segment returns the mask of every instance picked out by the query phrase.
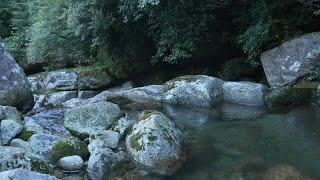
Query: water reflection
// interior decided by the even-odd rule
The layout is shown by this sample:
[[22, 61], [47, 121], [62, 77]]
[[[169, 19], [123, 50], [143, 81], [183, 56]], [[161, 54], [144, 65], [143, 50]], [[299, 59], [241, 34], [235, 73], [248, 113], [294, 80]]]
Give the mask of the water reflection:
[[[320, 178], [320, 139], [320, 108], [313, 105], [297, 107], [286, 113], [282, 111], [265, 110], [260, 108], [250, 108], [227, 104], [216, 108], [210, 111], [204, 110], [196, 110], [180, 107], [172, 107], [166, 106], [165, 110], [175, 122], [178, 126], [183, 128], [185, 139], [186, 148], [189, 154], [189, 158], [184, 167], [173, 176], [164, 179], [238, 179], [259, 179], [267, 168], [280, 164], [288, 164], [316, 178]], [[283, 111], [287, 111], [285, 107]]]

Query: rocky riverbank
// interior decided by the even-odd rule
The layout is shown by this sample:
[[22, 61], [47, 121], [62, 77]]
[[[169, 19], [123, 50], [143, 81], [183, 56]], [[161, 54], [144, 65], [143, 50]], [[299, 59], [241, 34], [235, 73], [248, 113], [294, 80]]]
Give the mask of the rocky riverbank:
[[[56, 179], [52, 176], [39, 174], [54, 174], [60, 178], [57, 170], [67, 174], [70, 173], [82, 175], [85, 171], [89, 179], [100, 179], [122, 176], [129, 178], [138, 172], [143, 174], [152, 173], [163, 176], [170, 175], [176, 172], [183, 164], [187, 156], [184, 147], [182, 132], [162, 109], [163, 104], [206, 109], [222, 112], [233, 118], [238, 118], [230, 110], [230, 106], [222, 106], [220, 110], [214, 107], [224, 102], [243, 106], [247, 111], [242, 115], [249, 116], [251, 111], [255, 115], [261, 113], [253, 108], [259, 107], [278, 106], [305, 103], [320, 103], [320, 88], [318, 80], [320, 69], [319, 33], [314, 33], [293, 40], [273, 50], [267, 52], [261, 57], [271, 88], [263, 84], [249, 82], [230, 82], [214, 77], [203, 75], [190, 75], [178, 77], [163, 84], [140, 87], [134, 87], [130, 81], [120, 86], [112, 87], [114, 82], [108, 74], [98, 73], [91, 69], [84, 72], [78, 69], [61, 70], [33, 75], [27, 78], [9, 54], [0, 47], [0, 119], [1, 123], [0, 130], [0, 172], [0, 177], [25, 177], [47, 179]], [[304, 43], [308, 45], [296, 50]], [[35, 104], [32, 109], [33, 100], [32, 93], [34, 97]]]

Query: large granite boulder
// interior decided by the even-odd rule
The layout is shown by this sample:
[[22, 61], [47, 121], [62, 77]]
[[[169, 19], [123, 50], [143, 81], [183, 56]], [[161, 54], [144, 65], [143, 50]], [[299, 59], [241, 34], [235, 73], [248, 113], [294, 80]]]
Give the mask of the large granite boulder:
[[188, 76], [183, 76], [169, 81], [164, 84], [164, 88], [165, 92], [163, 96], [163, 102], [170, 104], [178, 104], [191, 106], [202, 107], [209, 107], [223, 100], [223, 92], [222, 88], [223, 82], [222, 80], [217, 78], [201, 75], [192, 75]]
[[71, 109], [66, 112], [65, 116], [65, 120], [64, 124], [70, 131], [76, 135], [80, 135], [81, 137], [85, 137], [95, 133], [101, 131], [108, 129], [112, 125], [120, 118], [121, 112], [119, 106], [115, 104], [107, 102], [98, 102], [100, 103], [89, 104]]
[[264, 100], [266, 89], [264, 85], [256, 83], [248, 82], [226, 82], [223, 84], [223, 88], [224, 100], [227, 102], [244, 105], [251, 106], [264, 106]]
[[16, 107], [20, 110], [24, 112], [28, 111], [32, 108], [34, 103], [32, 94], [31, 90], [31, 86], [23, 70], [16, 62], [13, 58], [8, 52], [4, 50], [4, 46], [0, 45], [0, 105], [11, 106]]
[[315, 33], [311, 33], [294, 39], [289, 41], [274, 49], [268, 51], [262, 54], [261, 57], [262, 64], [268, 80], [271, 87], [277, 87], [292, 84], [294, 84], [296, 81], [320, 74], [320, 31]]
[[176, 127], [174, 123], [170, 121], [171, 120], [161, 113], [156, 111], [144, 111], [141, 115], [139, 122], [133, 125], [133, 129], [131, 133], [127, 136], [126, 141], [126, 145], [128, 154], [133, 160], [137, 166], [145, 170], [150, 171], [156, 173], [160, 175], [169, 175], [175, 172], [180, 166], [184, 159], [183, 147], [182, 142], [182, 134]]

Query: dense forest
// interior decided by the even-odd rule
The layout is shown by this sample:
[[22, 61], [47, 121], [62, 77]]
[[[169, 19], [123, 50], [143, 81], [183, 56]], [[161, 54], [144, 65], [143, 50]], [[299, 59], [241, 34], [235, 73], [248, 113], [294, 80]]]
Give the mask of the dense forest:
[[[218, 65], [228, 60], [236, 58], [256, 69], [260, 67], [259, 57], [262, 52], [298, 35], [319, 30], [320, 19], [317, 15], [319, 8], [319, 1], [277, 0], [204, 0], [200, 1], [188, 0], [101, 0], [86, 1], [65, 0], [0, 0], [0, 36], [5, 42], [7, 48], [27, 71], [40, 71], [47, 69], [57, 69], [59, 62], [64, 62], [65, 66], [98, 65], [106, 67], [109, 72], [120, 79], [128, 77], [131, 73], [139, 73], [150, 67], [171, 66], [179, 64], [203, 65], [210, 64]], [[42, 69], [28, 69], [28, 64], [39, 64]]]

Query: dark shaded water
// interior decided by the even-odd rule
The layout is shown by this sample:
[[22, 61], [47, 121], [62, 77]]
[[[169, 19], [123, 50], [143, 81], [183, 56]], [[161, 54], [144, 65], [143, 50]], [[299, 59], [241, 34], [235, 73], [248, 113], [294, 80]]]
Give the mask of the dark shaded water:
[[260, 179], [265, 170], [276, 165], [285, 164], [292, 166], [317, 179], [320, 179], [320, 108], [314, 105], [307, 105], [296, 107], [286, 107], [268, 110], [256, 108], [226, 104], [212, 110], [197, 110], [180, 107], [165, 107], [165, 111], [174, 121], [183, 132], [185, 140], [186, 149], [189, 155], [188, 160], [180, 170], [171, 177], [161, 178], [173, 180], [180, 179], [197, 179], [201, 180], [212, 179]]

